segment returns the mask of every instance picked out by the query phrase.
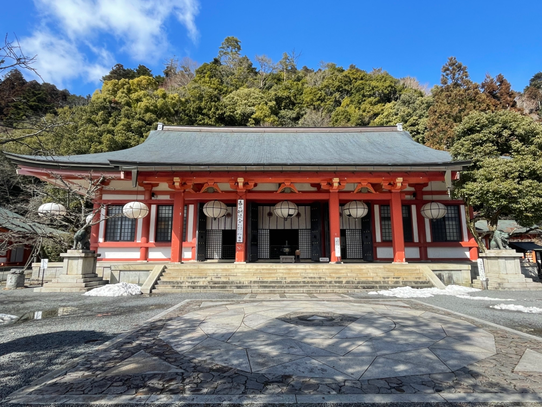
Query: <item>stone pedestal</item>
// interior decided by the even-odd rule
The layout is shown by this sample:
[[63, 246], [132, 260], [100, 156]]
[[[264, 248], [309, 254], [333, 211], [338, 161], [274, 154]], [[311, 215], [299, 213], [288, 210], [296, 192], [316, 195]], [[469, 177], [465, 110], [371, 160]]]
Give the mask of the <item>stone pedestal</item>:
[[41, 288], [37, 288], [33, 291], [44, 292], [85, 292], [108, 283], [96, 274], [96, 261], [99, 255], [90, 250], [68, 250], [68, 252], [60, 255], [64, 258], [62, 273]]
[[11, 290], [24, 287], [25, 281], [25, 277], [24, 270], [12, 269], [12, 270], [7, 276], [5, 289], [7, 290]]
[[[479, 256], [482, 260], [486, 279], [488, 284], [486, 288], [497, 290], [542, 290], [542, 284], [533, 282], [532, 278], [526, 278], [521, 272], [520, 260], [523, 255], [513, 250], [489, 250], [485, 253], [480, 253]], [[483, 277], [481, 275], [473, 281], [473, 287], [478, 288], [482, 288], [482, 281]]]

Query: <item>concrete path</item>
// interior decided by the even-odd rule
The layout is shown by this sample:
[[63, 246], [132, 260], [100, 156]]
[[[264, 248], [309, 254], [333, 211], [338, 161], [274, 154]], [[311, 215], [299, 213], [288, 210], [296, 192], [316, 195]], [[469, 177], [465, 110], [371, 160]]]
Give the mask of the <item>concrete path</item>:
[[159, 403], [214, 404], [222, 403], [299, 404], [321, 403], [462, 402], [542, 402], [542, 341], [536, 338], [453, 314], [413, 301], [387, 300], [356, 300], [337, 294], [308, 295], [250, 295], [241, 300], [212, 301], [188, 300], [163, 313], [136, 330], [101, 346], [97, 351], [11, 395], [8, 401], [25, 405], [59, 403], [150, 404]]

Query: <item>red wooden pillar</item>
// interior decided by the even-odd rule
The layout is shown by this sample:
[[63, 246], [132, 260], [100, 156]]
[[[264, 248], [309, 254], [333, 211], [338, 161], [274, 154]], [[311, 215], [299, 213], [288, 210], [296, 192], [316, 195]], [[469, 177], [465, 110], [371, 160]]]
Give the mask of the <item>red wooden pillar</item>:
[[[421, 214], [421, 207], [425, 203], [421, 202], [416, 204], [416, 213], [418, 232], [419, 245], [420, 255], [420, 260], [424, 261], [428, 260], [427, 246], [426, 231], [426, 225], [425, 218]], [[415, 187], [417, 200], [423, 200], [423, 193], [424, 185]]]
[[394, 257], [393, 263], [405, 263], [405, 249], [403, 227], [402, 205], [401, 198], [401, 191], [392, 191], [391, 208], [392, 232], [393, 255]]
[[[330, 243], [331, 253], [330, 262], [339, 262], [341, 257], [341, 253], [336, 253], [336, 249], [337, 245], [340, 249], [340, 215], [339, 198], [338, 191], [330, 191], [329, 204], [329, 221]], [[336, 239], [338, 239], [338, 246], [337, 243]]]
[[170, 258], [171, 262], [175, 262], [179, 263], [182, 262], [182, 245], [183, 233], [184, 211], [184, 191], [175, 193], [174, 197], [173, 216], [172, 230], [171, 249], [171, 256]]
[[[150, 223], [150, 217], [151, 219], [150, 212], [148, 215], [141, 219], [142, 224], [142, 228], [140, 254], [140, 260], [144, 261], [148, 261], [148, 252], [149, 250], [147, 245], [149, 241]], [[146, 187], [144, 194], [144, 200], [148, 202], [152, 196], [152, 187]], [[151, 209], [149, 205], [149, 210]]]
[[91, 226], [90, 245], [90, 249], [97, 252], [98, 248], [99, 234], [100, 224], [103, 220], [101, 218], [101, 209], [100, 211], [101, 204], [102, 192], [100, 189], [97, 193], [94, 199], [93, 206], [93, 211], [94, 217], [92, 222], [98, 222]]
[[[477, 261], [478, 259], [479, 250], [478, 245], [471, 232], [469, 228], [467, 226], [467, 230], [468, 240], [470, 246], [469, 253], [469, 257], [471, 261]], [[469, 215], [472, 220], [474, 216], [474, 215], [472, 207], [468, 207]]]
[[236, 244], [235, 263], [246, 263], [246, 197], [246, 192], [244, 192], [239, 194], [237, 203], [236, 236]]

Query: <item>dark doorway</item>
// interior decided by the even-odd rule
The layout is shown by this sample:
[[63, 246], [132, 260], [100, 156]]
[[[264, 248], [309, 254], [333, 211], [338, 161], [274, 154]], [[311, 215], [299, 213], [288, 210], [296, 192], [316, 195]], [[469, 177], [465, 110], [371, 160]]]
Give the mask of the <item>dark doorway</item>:
[[270, 248], [270, 259], [279, 259], [281, 255], [294, 255], [295, 251], [299, 249], [299, 231], [295, 229], [275, 229], [269, 230]]
[[235, 259], [236, 243], [236, 230], [222, 230], [222, 259]]

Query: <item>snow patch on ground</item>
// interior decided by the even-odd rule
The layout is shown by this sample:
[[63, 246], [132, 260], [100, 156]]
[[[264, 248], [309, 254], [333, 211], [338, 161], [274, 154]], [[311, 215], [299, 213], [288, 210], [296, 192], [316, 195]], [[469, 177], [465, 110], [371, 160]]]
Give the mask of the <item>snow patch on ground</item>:
[[82, 295], [91, 296], [105, 296], [112, 297], [125, 296], [138, 295], [142, 294], [140, 287], [136, 284], [131, 284], [123, 282], [116, 284], [111, 284], [96, 288], [85, 293]]
[[4, 323], [8, 323], [18, 319], [18, 316], [8, 314], [4, 314], [0, 313], [0, 324]]
[[491, 308], [501, 310], [506, 310], [519, 312], [528, 313], [542, 313], [542, 308], [532, 307], [527, 307], [519, 305], [511, 304], [500, 304], [496, 305], [493, 305], [489, 307]]
[[493, 298], [491, 297], [474, 297], [466, 295], [456, 295], [456, 297], [461, 298], [469, 299], [473, 300], [492, 301], [515, 301], [512, 299]]
[[482, 291], [478, 289], [454, 285], [448, 285], [445, 289], [441, 289], [433, 287], [431, 288], [415, 289], [409, 286], [403, 287], [398, 287], [393, 289], [369, 292], [370, 295], [376, 295], [378, 294], [390, 297], [407, 298], [428, 298], [437, 295], [448, 295], [450, 296], [465, 295], [472, 292]]

